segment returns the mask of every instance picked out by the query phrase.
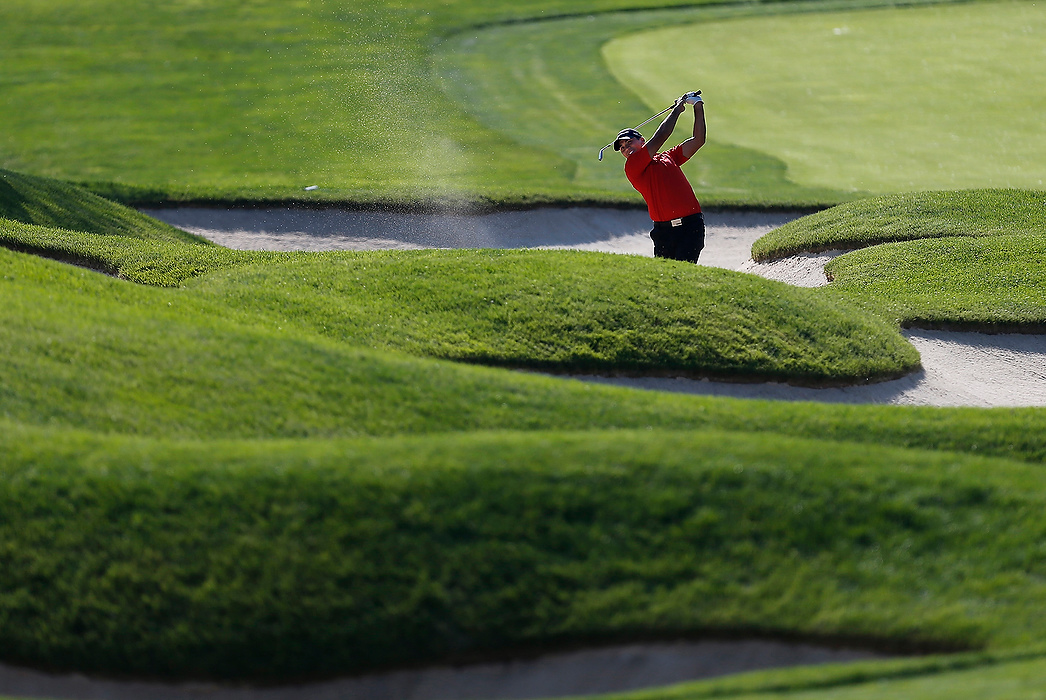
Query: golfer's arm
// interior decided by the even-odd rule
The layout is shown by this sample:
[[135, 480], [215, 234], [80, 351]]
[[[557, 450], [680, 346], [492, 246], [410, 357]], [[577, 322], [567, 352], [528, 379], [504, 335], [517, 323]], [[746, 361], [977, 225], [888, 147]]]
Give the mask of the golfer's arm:
[[674, 131], [679, 115], [679, 111], [673, 110], [669, 115], [662, 123], [650, 139], [647, 141], [646, 146], [651, 156], [655, 156]]
[[685, 157], [689, 158], [695, 154], [706, 142], [706, 126], [704, 112], [704, 105], [701, 101], [694, 105], [694, 125], [693, 136], [682, 143], [682, 152]]

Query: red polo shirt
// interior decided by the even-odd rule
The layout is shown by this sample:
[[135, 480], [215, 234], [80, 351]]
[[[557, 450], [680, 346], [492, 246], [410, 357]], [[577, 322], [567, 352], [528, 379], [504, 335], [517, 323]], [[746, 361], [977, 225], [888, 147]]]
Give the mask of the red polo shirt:
[[680, 167], [689, 159], [683, 156], [681, 145], [651, 157], [645, 145], [627, 158], [624, 169], [626, 176], [635, 189], [640, 192], [646, 201], [651, 219], [656, 222], [668, 221], [701, 212], [700, 204], [689, 182]]

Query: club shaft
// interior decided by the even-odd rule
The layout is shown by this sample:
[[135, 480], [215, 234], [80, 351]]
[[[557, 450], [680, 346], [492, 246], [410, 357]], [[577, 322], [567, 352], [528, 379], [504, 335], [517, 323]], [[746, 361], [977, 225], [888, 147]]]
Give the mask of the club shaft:
[[[669, 111], [675, 107], [674, 104], [656, 114], [632, 128], [637, 129], [642, 126], [659, 117]], [[599, 160], [602, 160], [602, 151], [611, 146], [616, 142], [612, 141], [601, 149], [599, 153]]]
[[674, 108], [675, 105], [672, 105], [644, 121], [632, 128], [637, 129], [642, 126], [659, 117]]

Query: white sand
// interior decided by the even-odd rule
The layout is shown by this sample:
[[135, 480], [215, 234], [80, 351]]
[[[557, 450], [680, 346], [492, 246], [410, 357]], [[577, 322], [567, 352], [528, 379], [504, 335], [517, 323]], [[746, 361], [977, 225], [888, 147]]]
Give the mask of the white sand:
[[[151, 210], [146, 213], [231, 248], [259, 250], [361, 250], [428, 247], [565, 248], [651, 256], [650, 221], [644, 210], [565, 208], [477, 215], [399, 214], [326, 210], [184, 208]], [[646, 389], [749, 398], [943, 406], [1046, 406], [1046, 336], [910, 331], [905, 334], [922, 355], [923, 371], [895, 381], [838, 389], [809, 389], [774, 383], [750, 384], [663, 378], [636, 379], [586, 377], [581, 379], [621, 384]], [[842, 251], [799, 256], [767, 264], [752, 263], [749, 255], [752, 243], [767, 232], [797, 217], [798, 213], [706, 212], [706, 243], [700, 264], [747, 272], [801, 286], [825, 285], [824, 264]]]

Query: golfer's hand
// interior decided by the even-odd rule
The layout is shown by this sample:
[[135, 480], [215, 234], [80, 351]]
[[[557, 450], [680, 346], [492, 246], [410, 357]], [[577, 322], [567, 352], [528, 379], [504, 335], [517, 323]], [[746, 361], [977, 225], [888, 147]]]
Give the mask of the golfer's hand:
[[674, 114], [680, 114], [684, 111], [687, 104], [685, 95], [676, 98], [673, 110]]

